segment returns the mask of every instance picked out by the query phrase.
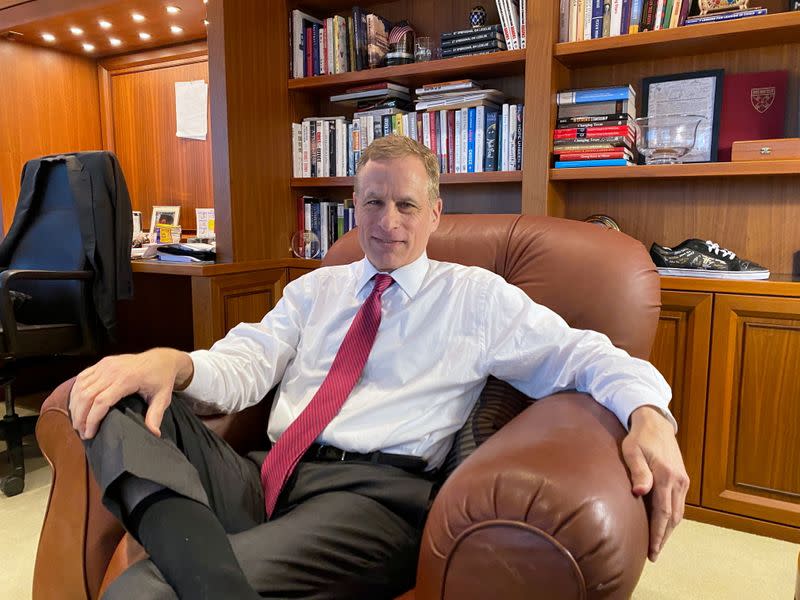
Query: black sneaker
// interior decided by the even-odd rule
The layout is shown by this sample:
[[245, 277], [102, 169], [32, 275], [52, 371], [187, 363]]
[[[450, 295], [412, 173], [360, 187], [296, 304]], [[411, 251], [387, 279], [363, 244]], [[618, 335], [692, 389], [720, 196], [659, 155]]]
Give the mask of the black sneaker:
[[699, 239], [688, 239], [673, 248], [663, 247], [653, 242], [650, 251], [650, 255], [658, 270], [661, 275], [698, 277], [733, 279], [767, 279], [770, 274], [769, 270], [756, 263], [739, 258], [732, 252], [711, 241], [703, 241]]

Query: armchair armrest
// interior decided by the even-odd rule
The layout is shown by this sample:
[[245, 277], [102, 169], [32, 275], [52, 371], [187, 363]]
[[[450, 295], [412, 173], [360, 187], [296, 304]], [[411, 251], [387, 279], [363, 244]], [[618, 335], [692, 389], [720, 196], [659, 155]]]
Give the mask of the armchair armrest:
[[564, 599], [605, 598], [629, 598], [643, 569], [648, 547], [648, 521], [643, 499], [634, 497], [620, 448], [625, 431], [614, 415], [585, 394], [567, 392], [539, 400], [479, 447], [447, 480], [433, 504], [423, 536], [417, 583], [417, 598], [442, 600], [480, 598], [526, 599], [532, 596]]
[[[75, 378], [59, 386], [43, 403], [36, 428], [37, 442], [53, 469], [53, 481], [37, 553], [34, 576], [33, 599], [40, 600], [53, 598], [96, 599], [110, 561], [125, 532], [121, 525], [101, 503], [99, 489], [89, 468], [81, 440], [72, 428], [68, 410], [69, 396]], [[236, 414], [204, 418], [204, 423], [223, 437], [239, 452], [263, 447], [266, 436], [266, 422], [273, 395], [270, 394], [258, 404]]]
[[[17, 336], [17, 323], [13, 308], [9, 286], [9, 282], [16, 279], [31, 280], [78, 280], [82, 281], [91, 280], [93, 276], [92, 271], [61, 271], [39, 270], [9, 269], [0, 272], [0, 323], [6, 343], [6, 349], [13, 354], [18, 347]], [[88, 327], [86, 315], [82, 315], [84, 330]]]

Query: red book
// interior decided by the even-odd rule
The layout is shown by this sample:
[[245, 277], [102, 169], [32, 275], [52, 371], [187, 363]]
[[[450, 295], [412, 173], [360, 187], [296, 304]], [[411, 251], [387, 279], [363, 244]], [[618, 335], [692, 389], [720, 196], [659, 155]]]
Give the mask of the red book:
[[431, 145], [430, 149], [432, 153], [436, 155], [440, 158], [440, 153], [439, 155], [438, 148], [439, 143], [437, 132], [437, 125], [438, 121], [436, 112], [433, 111], [426, 113], [428, 117], [430, 126], [430, 137]]
[[553, 135], [553, 139], [588, 138], [621, 135], [633, 135], [633, 128], [629, 126], [625, 125], [623, 126], [597, 127], [558, 129], [554, 130]]
[[558, 160], [562, 161], [583, 160], [612, 159], [632, 158], [632, 152], [625, 150], [621, 150], [619, 151], [609, 151], [587, 152], [575, 152], [563, 153], [558, 155]]
[[449, 173], [455, 173], [455, 110], [447, 110], [447, 121], [448, 163], [447, 167]]
[[787, 99], [788, 71], [783, 71], [757, 72], [725, 75], [723, 83], [723, 91], [718, 148], [718, 161], [730, 161], [733, 141], [784, 138], [786, 133], [784, 128]]

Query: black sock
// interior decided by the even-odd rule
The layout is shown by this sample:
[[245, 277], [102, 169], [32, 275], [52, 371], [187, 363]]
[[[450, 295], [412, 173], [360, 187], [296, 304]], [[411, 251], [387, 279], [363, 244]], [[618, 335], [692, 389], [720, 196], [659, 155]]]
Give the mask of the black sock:
[[202, 600], [234, 599], [253, 600], [261, 598], [248, 583], [234, 554], [224, 528], [211, 510], [202, 504], [168, 490], [162, 490], [139, 503], [131, 513], [128, 525], [132, 533], [137, 537], [165, 578], [181, 599]]

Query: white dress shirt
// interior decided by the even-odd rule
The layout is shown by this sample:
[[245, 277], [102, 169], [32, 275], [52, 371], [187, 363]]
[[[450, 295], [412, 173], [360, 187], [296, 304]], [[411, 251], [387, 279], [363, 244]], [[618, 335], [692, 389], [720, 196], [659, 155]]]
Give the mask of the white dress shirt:
[[[649, 363], [614, 347], [605, 335], [592, 331], [571, 329], [558, 314], [532, 301], [523, 291], [485, 269], [429, 260], [424, 253], [418, 260], [390, 273], [395, 281], [382, 296], [382, 320], [364, 371], [342, 408], [316, 441], [358, 453], [380, 451], [424, 457], [431, 469], [442, 464], [454, 434], [465, 422], [489, 375], [502, 379], [534, 399], [560, 391], [574, 389], [591, 394], [627, 427], [630, 414], [641, 405], [655, 405], [675, 423], [667, 409], [671, 391], [660, 373]], [[288, 284], [280, 301], [258, 324], [240, 323], [210, 349], [193, 352], [194, 378], [183, 393], [198, 413], [239, 411], [260, 401], [275, 384], [281, 382], [269, 420], [268, 435], [274, 442], [308, 404], [321, 385], [356, 314], [373, 287], [372, 277], [378, 272], [366, 258], [350, 265], [319, 268]]]

